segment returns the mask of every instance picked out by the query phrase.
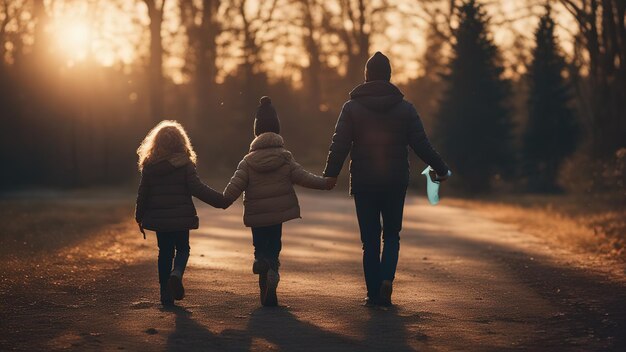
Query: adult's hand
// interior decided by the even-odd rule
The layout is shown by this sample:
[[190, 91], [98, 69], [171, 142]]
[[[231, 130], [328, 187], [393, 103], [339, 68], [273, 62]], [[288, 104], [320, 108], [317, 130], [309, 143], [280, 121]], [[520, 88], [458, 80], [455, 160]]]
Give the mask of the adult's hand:
[[451, 175], [451, 171], [449, 171], [444, 175], [435, 175], [434, 179], [432, 179], [436, 182], [443, 182], [447, 180], [448, 180], [449, 176]]
[[337, 182], [337, 178], [335, 177], [325, 177], [326, 183], [326, 188], [327, 190], [331, 190], [335, 187]]

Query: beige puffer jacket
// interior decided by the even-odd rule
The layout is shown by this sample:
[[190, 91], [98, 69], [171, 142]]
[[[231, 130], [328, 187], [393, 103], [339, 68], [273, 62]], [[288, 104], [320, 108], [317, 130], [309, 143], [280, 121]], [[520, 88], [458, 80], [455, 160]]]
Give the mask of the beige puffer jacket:
[[296, 218], [300, 218], [300, 208], [293, 184], [297, 184], [311, 189], [326, 189], [326, 182], [324, 178], [310, 173], [295, 161], [291, 153], [284, 148], [284, 141], [280, 135], [270, 132], [259, 135], [250, 145], [250, 151], [239, 164], [237, 169], [224, 191], [224, 195], [229, 206], [244, 192], [244, 224], [249, 227], [258, 227], [274, 225]]

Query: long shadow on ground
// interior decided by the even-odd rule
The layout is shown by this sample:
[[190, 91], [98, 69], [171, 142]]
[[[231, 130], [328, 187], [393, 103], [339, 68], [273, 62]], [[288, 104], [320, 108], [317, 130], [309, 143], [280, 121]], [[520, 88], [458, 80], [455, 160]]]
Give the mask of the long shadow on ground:
[[230, 329], [225, 330], [218, 334], [214, 333], [204, 326], [193, 319], [193, 313], [184, 307], [176, 306], [178, 307], [165, 308], [161, 311], [168, 312], [175, 314], [175, 330], [167, 336], [166, 351], [222, 351], [226, 350], [231, 351], [249, 351], [251, 339], [243, 331]]

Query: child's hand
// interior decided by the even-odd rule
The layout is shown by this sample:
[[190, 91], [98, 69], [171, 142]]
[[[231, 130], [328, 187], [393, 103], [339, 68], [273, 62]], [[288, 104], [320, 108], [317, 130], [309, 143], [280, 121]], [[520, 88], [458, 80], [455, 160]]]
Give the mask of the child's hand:
[[326, 188], [327, 190], [331, 190], [335, 187], [337, 182], [337, 178], [335, 177], [325, 177], [326, 183]]
[[138, 223], [139, 231], [143, 234], [143, 238], [146, 239], [146, 236], [145, 231], [141, 223]]

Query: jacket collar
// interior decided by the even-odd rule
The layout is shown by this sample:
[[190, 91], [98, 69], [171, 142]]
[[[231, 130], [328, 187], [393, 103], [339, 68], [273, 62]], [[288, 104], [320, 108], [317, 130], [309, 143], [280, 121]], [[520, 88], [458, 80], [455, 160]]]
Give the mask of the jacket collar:
[[163, 159], [153, 161], [149, 164], [144, 166], [144, 172], [154, 174], [166, 174], [186, 165], [191, 162], [189, 156], [185, 153], [175, 153]]
[[282, 137], [278, 134], [272, 132], [268, 132], [262, 134], [258, 136], [251, 142], [250, 147], [251, 152], [256, 150], [272, 148], [280, 148], [284, 147], [284, 141]]
[[398, 104], [403, 101], [404, 96], [398, 88], [390, 82], [382, 80], [377, 80], [363, 83], [352, 90], [350, 94], [351, 99], [366, 107], [367, 109], [379, 112], [383, 112], [389, 110]]
[[393, 84], [388, 81], [382, 80], [376, 80], [363, 83], [354, 88], [350, 93], [350, 97], [353, 99], [372, 96], [372, 97], [383, 96], [398, 96], [402, 98], [404, 96], [402, 92]]

